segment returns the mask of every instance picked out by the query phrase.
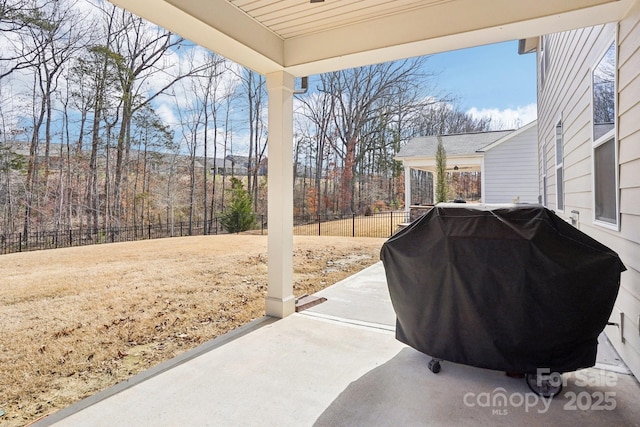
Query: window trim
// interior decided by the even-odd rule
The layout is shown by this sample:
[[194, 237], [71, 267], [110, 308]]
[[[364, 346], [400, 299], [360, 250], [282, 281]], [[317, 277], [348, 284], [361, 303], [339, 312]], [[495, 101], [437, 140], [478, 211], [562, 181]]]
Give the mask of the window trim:
[[[564, 165], [564, 133], [562, 117], [560, 117], [554, 128], [554, 155], [555, 163], [554, 161], [555, 189], [555, 206], [557, 211], [563, 213], [565, 210], [566, 199]], [[562, 177], [561, 182], [561, 188], [559, 191], [559, 177], [558, 172], [560, 169]], [[560, 145], [561, 151], [558, 150], [558, 145]], [[557, 133], [559, 129], [560, 133]]]
[[[598, 56], [590, 71], [591, 118], [591, 163], [592, 171], [591, 175], [592, 187], [592, 224], [615, 231], [620, 231], [620, 184], [618, 131], [619, 127], [618, 108], [619, 61], [618, 28], [616, 26], [616, 34], [610, 40]], [[614, 94], [614, 116], [615, 120], [613, 129], [601, 136], [596, 140], [595, 134], [594, 117], [594, 83], [593, 74], [613, 43], [615, 50], [615, 71]], [[611, 141], [613, 138], [614, 152], [614, 156], [615, 204], [615, 223], [602, 220], [596, 217], [596, 177], [595, 173], [596, 165], [595, 152], [597, 148]]]
[[547, 165], [547, 143], [542, 145], [542, 172], [541, 176], [542, 180], [542, 199], [541, 201], [543, 206], [548, 207], [548, 188]]
[[539, 57], [540, 77], [540, 84], [542, 90], [545, 84], [548, 65], [549, 60], [548, 59], [549, 54], [548, 53], [548, 36], [542, 35], [540, 38], [540, 53]]

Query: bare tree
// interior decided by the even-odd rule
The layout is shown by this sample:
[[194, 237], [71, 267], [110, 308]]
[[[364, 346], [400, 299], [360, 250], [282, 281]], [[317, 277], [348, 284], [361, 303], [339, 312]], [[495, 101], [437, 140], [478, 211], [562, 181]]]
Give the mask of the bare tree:
[[476, 119], [459, 109], [456, 105], [455, 101], [448, 100], [444, 102], [435, 102], [421, 109], [415, 117], [413, 117], [411, 127], [411, 136], [424, 136], [443, 135], [464, 133], [477, 132], [489, 130], [492, 123], [490, 118], [484, 118]]
[[[211, 217], [213, 216], [215, 201], [215, 187], [216, 183], [215, 160], [217, 155], [218, 123], [218, 112], [225, 97], [230, 95], [224, 91], [223, 82], [223, 76], [227, 70], [227, 65], [225, 60], [221, 56], [208, 52], [204, 56], [204, 61], [207, 65], [207, 69], [203, 71], [203, 77], [197, 79], [200, 85], [201, 89], [199, 93], [194, 95], [201, 97], [202, 103], [204, 123], [203, 148], [203, 218], [204, 224], [203, 231], [204, 235], [208, 233], [208, 210], [211, 209]], [[208, 176], [209, 172], [208, 167], [209, 163], [208, 156], [210, 150], [209, 137], [213, 136], [213, 179], [211, 199], [211, 205], [209, 208], [208, 197]], [[210, 131], [210, 124], [212, 128]]]
[[[105, 230], [110, 224], [110, 216], [108, 209], [110, 174], [109, 166], [110, 154], [110, 139], [112, 130], [119, 120], [119, 112], [122, 99], [118, 76], [118, 71], [122, 66], [124, 59], [121, 55], [111, 50], [110, 46], [119, 30], [116, 26], [116, 8], [101, 9], [101, 23], [94, 26], [102, 31], [96, 43], [88, 47], [84, 55], [77, 57], [73, 70], [71, 82], [74, 86], [73, 92], [77, 103], [81, 108], [83, 118], [93, 112], [90, 132], [91, 146], [88, 169], [88, 175], [86, 191], [86, 209], [88, 230], [97, 233], [101, 210], [99, 200], [99, 182], [98, 157], [103, 145], [103, 140], [101, 131], [102, 127], [106, 126], [106, 167], [104, 180], [106, 203], [103, 217]], [[77, 152], [81, 153], [84, 124], [83, 119], [77, 145]]]
[[247, 122], [249, 133], [248, 162], [247, 169], [247, 191], [251, 196], [253, 201], [254, 211], [258, 211], [258, 195], [259, 185], [258, 180], [259, 172], [267, 146], [266, 129], [266, 124], [263, 116], [266, 99], [266, 82], [264, 77], [250, 70], [245, 69], [241, 75], [242, 89], [246, 102]]
[[304, 119], [298, 121], [307, 125], [298, 124], [298, 131], [301, 137], [309, 143], [311, 151], [310, 157], [313, 156], [313, 166], [309, 171], [313, 173], [314, 183], [314, 188], [310, 195], [315, 205], [311, 213], [318, 213], [322, 212], [326, 213], [328, 207], [322, 196], [322, 186], [324, 169], [328, 161], [329, 153], [329, 148], [332, 144], [332, 138], [336, 133], [333, 127], [334, 123], [332, 113], [335, 103], [335, 98], [326, 92], [314, 92], [308, 96], [300, 97], [302, 107], [297, 114]]
[[[142, 226], [151, 223], [151, 183], [153, 170], [157, 160], [157, 154], [173, 150], [173, 132], [162, 121], [150, 106], [146, 107], [137, 111], [133, 118], [133, 136], [132, 140], [135, 148], [136, 158], [134, 170], [134, 180], [132, 200], [134, 204], [132, 210], [134, 228], [138, 223]], [[142, 177], [139, 176], [142, 171]]]
[[26, 159], [22, 155], [15, 153], [12, 147], [13, 140], [19, 132], [8, 125], [5, 120], [5, 116], [1, 108], [0, 110], [0, 124], [1, 122], [0, 142], [0, 214], [2, 218], [2, 222], [0, 230], [0, 234], [11, 233], [16, 231], [15, 219], [14, 214], [16, 199], [18, 198], [19, 176], [24, 170], [26, 166]]
[[[187, 70], [182, 70], [171, 61], [178, 58], [178, 51], [184, 44], [184, 40], [165, 30], [155, 26], [123, 10], [118, 10], [118, 23], [119, 29], [110, 48], [124, 59], [118, 71], [122, 99], [119, 134], [117, 138], [114, 186], [113, 213], [119, 219], [126, 217], [126, 213], [122, 211], [122, 190], [123, 182], [126, 178], [125, 170], [130, 148], [130, 136], [132, 118], [136, 111], [148, 104], [161, 95], [166, 93], [171, 87], [184, 78], [195, 76], [207, 69], [207, 65], [197, 65]], [[155, 89], [146, 83], [161, 75], [163, 84]]]
[[35, 43], [24, 43], [33, 35], [32, 32], [51, 25], [50, 19], [47, 15], [51, 8], [57, 7], [57, 0], [52, 0], [36, 2], [29, 0], [0, 0], [0, 38], [5, 46], [0, 53], [0, 79], [20, 70], [32, 68], [34, 63], [41, 54], [42, 46]]
[[53, 99], [64, 68], [72, 57], [83, 46], [80, 42], [84, 35], [79, 23], [79, 18], [72, 6], [65, 2], [53, 2], [47, 4], [36, 12], [38, 19], [30, 21], [21, 44], [23, 52], [30, 57], [34, 83], [32, 94], [33, 117], [30, 146], [30, 153], [26, 179], [24, 231], [25, 239], [30, 230], [33, 208], [39, 209], [41, 202], [39, 195], [40, 188], [39, 173], [39, 147], [41, 135], [41, 129], [44, 123], [45, 130], [44, 177], [46, 186], [50, 164], [51, 127], [53, 112]]
[[392, 62], [326, 74], [321, 77], [322, 85], [320, 91], [333, 97], [334, 102], [333, 115], [334, 125], [339, 143], [333, 147], [343, 161], [340, 186], [340, 210], [344, 212], [355, 212], [354, 198], [355, 184], [354, 179], [358, 161], [359, 149], [361, 154], [369, 148], [372, 134], [379, 131], [380, 127], [371, 123], [388, 114], [392, 98], [405, 91], [419, 89], [420, 83], [425, 77], [422, 67], [424, 58]]

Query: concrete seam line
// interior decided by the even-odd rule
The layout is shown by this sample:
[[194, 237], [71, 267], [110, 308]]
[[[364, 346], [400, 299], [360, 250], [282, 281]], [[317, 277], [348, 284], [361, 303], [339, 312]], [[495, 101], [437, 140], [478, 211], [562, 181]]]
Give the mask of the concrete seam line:
[[323, 314], [307, 310], [298, 314], [302, 316], [312, 317], [333, 322], [338, 323], [353, 325], [363, 327], [371, 329], [381, 330], [391, 332], [395, 332], [395, 327], [387, 325], [376, 323], [344, 318], [330, 315]]

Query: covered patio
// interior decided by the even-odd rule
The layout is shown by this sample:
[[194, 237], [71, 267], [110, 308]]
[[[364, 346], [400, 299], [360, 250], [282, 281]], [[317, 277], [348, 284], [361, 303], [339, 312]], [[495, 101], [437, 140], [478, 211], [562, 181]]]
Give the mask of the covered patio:
[[[489, 204], [512, 203], [538, 203], [537, 120], [515, 130], [476, 132], [450, 135], [419, 137], [410, 139], [400, 150], [395, 159], [401, 161], [405, 170], [405, 177], [410, 176], [412, 170], [418, 170], [430, 173], [433, 179], [433, 188], [437, 186], [436, 159], [437, 147], [441, 142], [446, 154], [446, 169], [448, 173], [480, 172], [480, 202]], [[413, 204], [411, 179], [405, 179], [405, 206], [408, 211]], [[429, 205], [436, 200], [428, 200]], [[411, 208], [420, 209], [419, 205]]]
[[[513, 131], [498, 131], [496, 132], [484, 132], [468, 134], [421, 137], [411, 139], [406, 145], [402, 147], [395, 159], [401, 161], [405, 170], [405, 177], [409, 177], [412, 169], [425, 171], [431, 174], [433, 178], [433, 188], [437, 187], [437, 166], [436, 155], [438, 144], [441, 143], [446, 153], [446, 169], [447, 173], [479, 172], [483, 175], [484, 164], [481, 149], [510, 134]], [[407, 210], [412, 204], [412, 188], [410, 179], [405, 179], [405, 206]], [[429, 202], [435, 203], [435, 199]]]

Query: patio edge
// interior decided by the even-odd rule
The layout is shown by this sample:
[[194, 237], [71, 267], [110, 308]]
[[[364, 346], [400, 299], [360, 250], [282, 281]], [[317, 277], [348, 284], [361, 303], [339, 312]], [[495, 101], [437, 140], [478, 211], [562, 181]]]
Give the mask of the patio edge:
[[271, 324], [280, 319], [268, 316], [263, 316], [213, 339], [199, 346], [177, 356], [141, 372], [129, 378], [106, 389], [96, 393], [68, 406], [27, 424], [27, 426], [38, 427], [42, 427], [49, 426], [64, 419], [105, 399], [137, 385], [168, 370], [172, 369], [219, 347], [254, 331], [260, 328]]

